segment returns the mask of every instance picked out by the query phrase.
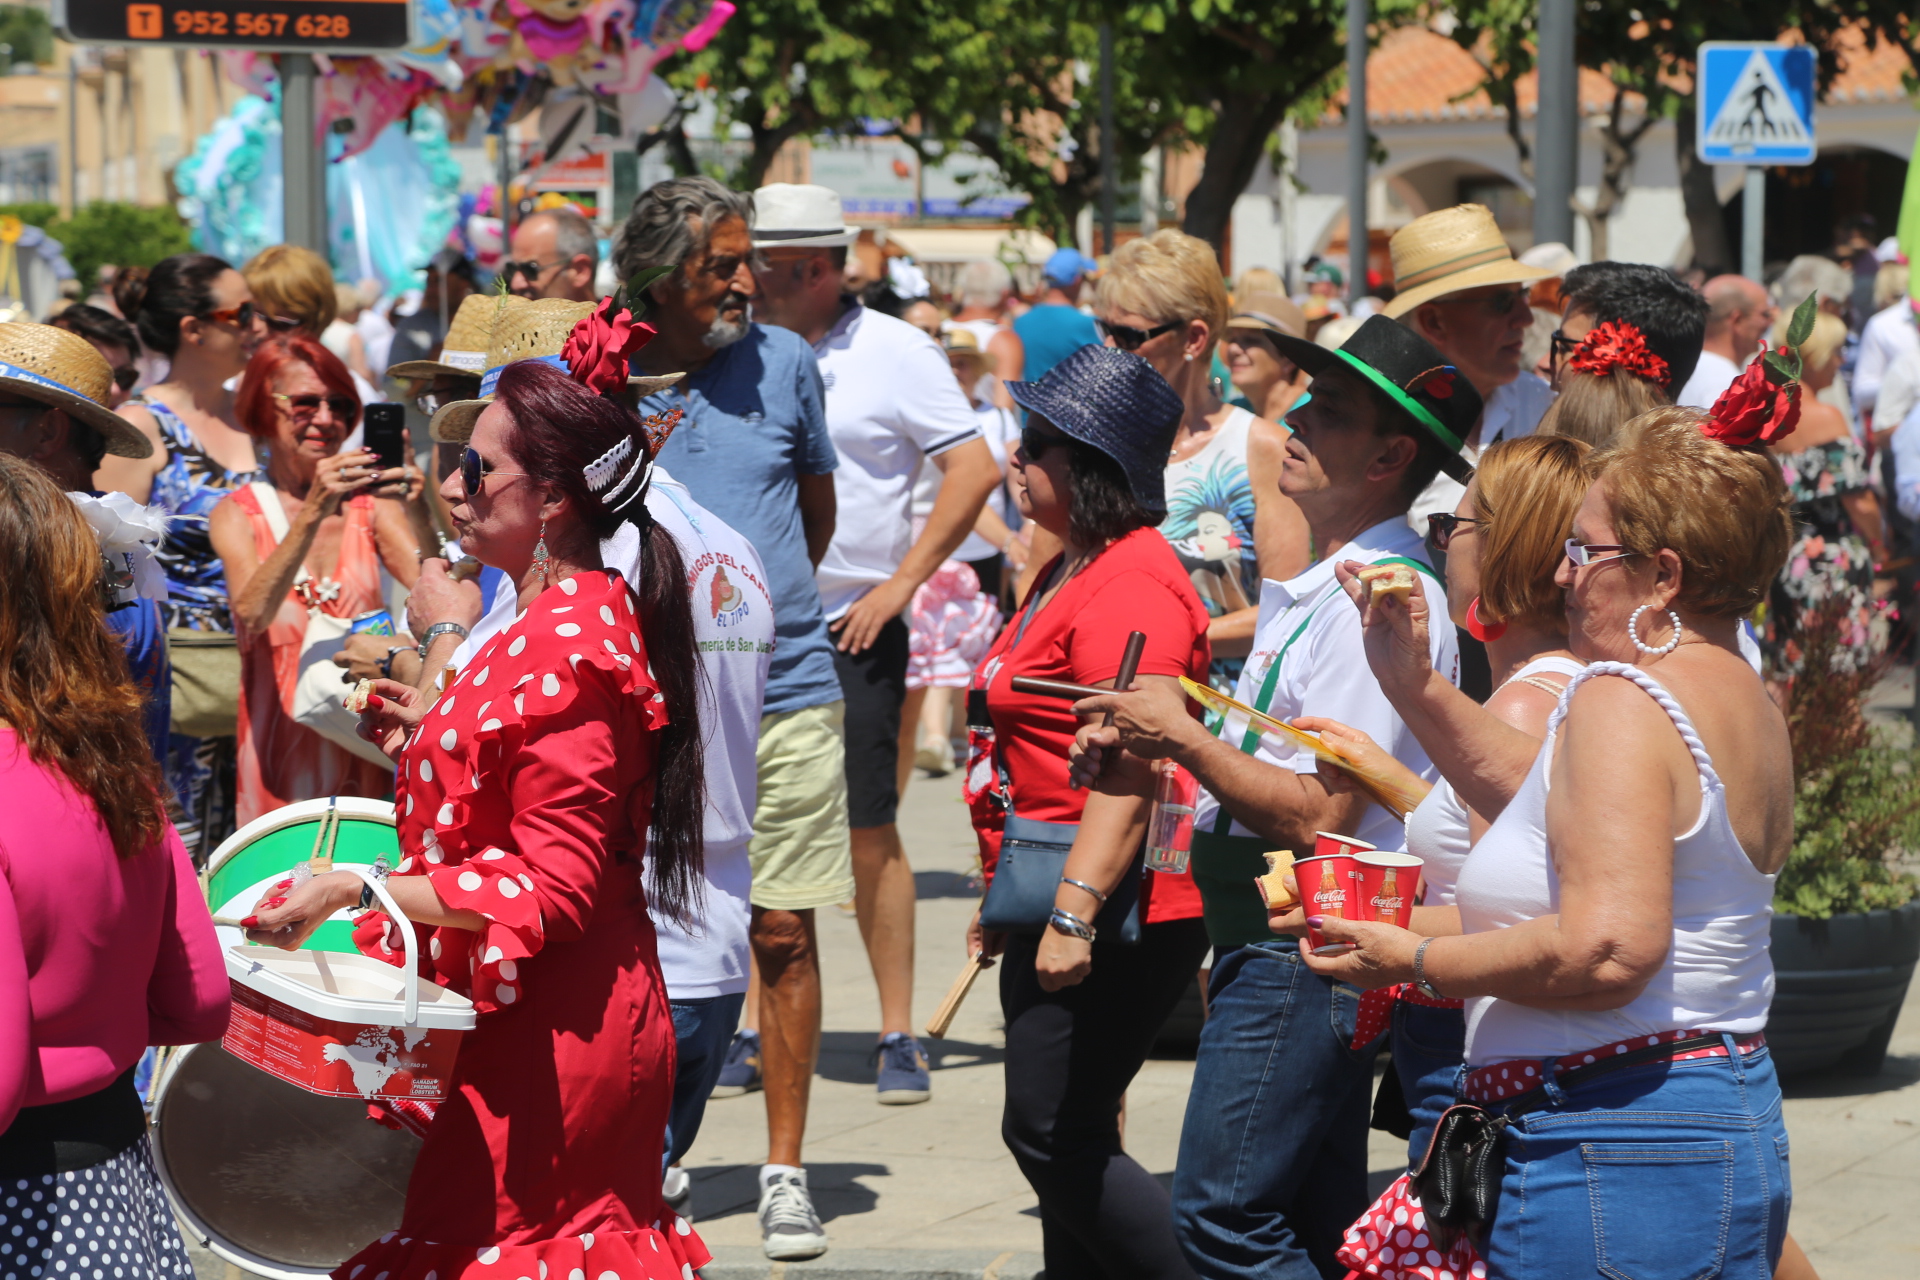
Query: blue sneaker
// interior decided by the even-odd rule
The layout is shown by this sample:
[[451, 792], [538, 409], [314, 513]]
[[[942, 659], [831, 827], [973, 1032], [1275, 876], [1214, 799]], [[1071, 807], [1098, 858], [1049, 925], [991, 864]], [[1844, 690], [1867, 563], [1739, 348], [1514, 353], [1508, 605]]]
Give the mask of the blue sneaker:
[[742, 1029], [734, 1034], [716, 1084], [709, 1096], [713, 1098], [725, 1098], [741, 1095], [762, 1088], [761, 1052], [760, 1039], [756, 1030]]
[[884, 1105], [906, 1105], [924, 1102], [930, 1098], [930, 1075], [927, 1057], [915, 1039], [906, 1033], [896, 1032], [887, 1034], [874, 1049], [871, 1061], [877, 1065], [877, 1100]]

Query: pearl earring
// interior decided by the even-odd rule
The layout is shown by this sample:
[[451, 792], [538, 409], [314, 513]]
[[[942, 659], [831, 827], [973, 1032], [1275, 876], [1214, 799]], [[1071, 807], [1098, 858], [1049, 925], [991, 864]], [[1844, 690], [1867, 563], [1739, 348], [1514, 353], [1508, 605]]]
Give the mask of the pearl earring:
[[1637, 622], [1641, 614], [1655, 607], [1651, 605], [1642, 605], [1630, 615], [1628, 626], [1629, 637], [1635, 648], [1642, 653], [1656, 657], [1671, 653], [1681, 641], [1681, 620], [1677, 612], [1670, 610], [1665, 611], [1673, 626], [1673, 635], [1665, 645], [1657, 647], [1650, 646], [1642, 642], [1637, 629]]

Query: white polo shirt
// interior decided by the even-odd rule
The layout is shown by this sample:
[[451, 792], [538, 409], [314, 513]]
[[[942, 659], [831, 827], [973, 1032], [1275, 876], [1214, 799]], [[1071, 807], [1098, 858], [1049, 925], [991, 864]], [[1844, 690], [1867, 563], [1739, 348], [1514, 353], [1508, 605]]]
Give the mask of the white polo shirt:
[[[1524, 370], [1513, 381], [1497, 387], [1485, 402], [1478, 444], [1465, 444], [1459, 455], [1474, 466], [1483, 452], [1499, 441], [1532, 435], [1557, 394], [1543, 378]], [[1427, 530], [1427, 514], [1435, 512], [1453, 513], [1465, 493], [1464, 484], [1441, 472], [1409, 507], [1407, 522], [1423, 539]]]
[[911, 503], [913, 485], [923, 461], [981, 436], [975, 412], [954, 378], [947, 355], [925, 333], [902, 321], [854, 304], [814, 347], [825, 389], [825, 410], [829, 433], [840, 463], [834, 474], [837, 508], [834, 536], [815, 574], [827, 620], [842, 616], [862, 594], [891, 577], [912, 546]]
[[[654, 912], [660, 962], [671, 1000], [691, 1000], [746, 991], [748, 983], [751, 870], [747, 850], [757, 796], [756, 745], [774, 644], [773, 610], [760, 555], [744, 537], [695, 502], [685, 487], [656, 464], [647, 501], [648, 512], [676, 539], [688, 575], [696, 640], [706, 678], [702, 683], [701, 725], [706, 744], [705, 897], [699, 924], [691, 933]], [[464, 666], [492, 636], [512, 623], [520, 612], [512, 584], [503, 573], [490, 572], [493, 592], [482, 618], [454, 655], [455, 666]], [[635, 525], [623, 524], [601, 545], [603, 563], [636, 584], [640, 579], [640, 540]]]
[[[1360, 612], [1335, 578], [1334, 564], [1349, 560], [1372, 563], [1396, 556], [1426, 562], [1423, 542], [1399, 516], [1373, 526], [1292, 580], [1263, 582], [1256, 633], [1235, 692], [1237, 699], [1285, 721], [1304, 714], [1332, 719], [1362, 731], [1424, 780], [1433, 781], [1438, 771], [1381, 690], [1366, 660]], [[1432, 615], [1442, 623], [1429, 629], [1432, 666], [1457, 685], [1460, 672], [1454, 626], [1446, 623], [1447, 605], [1442, 587], [1429, 575], [1419, 575]], [[1346, 833], [1385, 849], [1399, 849], [1405, 840], [1403, 822], [1374, 804], [1365, 810], [1357, 830]], [[1257, 759], [1302, 774], [1318, 773], [1315, 755], [1263, 735], [1254, 754]], [[1213, 832], [1220, 816], [1220, 805], [1203, 790], [1196, 809], [1195, 830]], [[1245, 721], [1236, 714], [1220, 727], [1220, 737], [1238, 748], [1244, 739]], [[1271, 698], [1263, 703], [1258, 696], [1277, 660], [1279, 666]], [[1220, 833], [1251, 837], [1257, 834], [1235, 820]]]

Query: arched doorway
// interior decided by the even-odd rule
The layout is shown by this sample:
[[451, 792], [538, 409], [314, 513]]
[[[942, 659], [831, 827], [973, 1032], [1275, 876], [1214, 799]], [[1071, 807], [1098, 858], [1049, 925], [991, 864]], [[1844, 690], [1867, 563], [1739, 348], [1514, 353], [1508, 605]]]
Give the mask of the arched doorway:
[[[1764, 262], [1781, 264], [1800, 254], [1828, 254], [1834, 249], [1836, 228], [1847, 219], [1863, 213], [1875, 218], [1875, 239], [1895, 233], [1908, 165], [1906, 160], [1878, 148], [1846, 145], [1822, 148], [1812, 166], [1768, 168], [1766, 179]], [[1736, 194], [1723, 208], [1736, 263], [1743, 259], [1744, 192]]]

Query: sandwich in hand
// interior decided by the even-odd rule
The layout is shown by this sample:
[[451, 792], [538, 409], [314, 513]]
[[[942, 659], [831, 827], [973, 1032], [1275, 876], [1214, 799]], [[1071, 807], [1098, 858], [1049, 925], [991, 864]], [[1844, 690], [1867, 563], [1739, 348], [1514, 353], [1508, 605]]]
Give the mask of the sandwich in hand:
[[1281, 914], [1297, 905], [1298, 899], [1285, 883], [1285, 879], [1292, 871], [1295, 856], [1288, 849], [1263, 853], [1270, 869], [1267, 874], [1255, 878], [1255, 884], [1261, 894], [1270, 915]]
[[1402, 563], [1370, 566], [1359, 571], [1357, 578], [1371, 588], [1369, 603], [1379, 603], [1385, 596], [1397, 596], [1404, 602], [1409, 598], [1415, 583], [1415, 571]]

